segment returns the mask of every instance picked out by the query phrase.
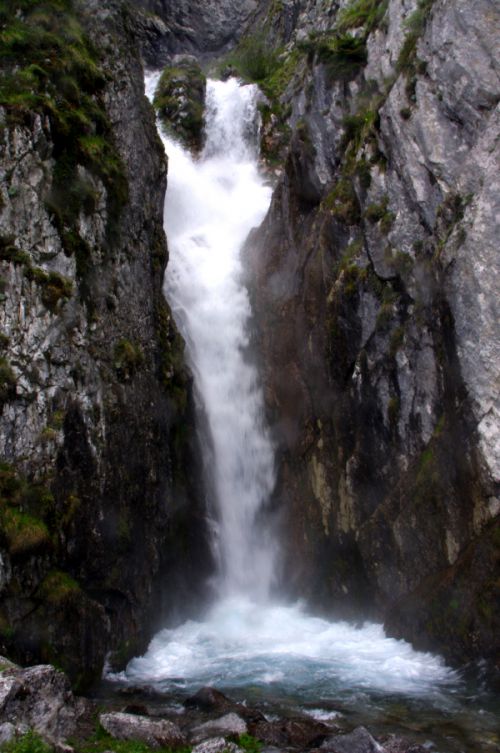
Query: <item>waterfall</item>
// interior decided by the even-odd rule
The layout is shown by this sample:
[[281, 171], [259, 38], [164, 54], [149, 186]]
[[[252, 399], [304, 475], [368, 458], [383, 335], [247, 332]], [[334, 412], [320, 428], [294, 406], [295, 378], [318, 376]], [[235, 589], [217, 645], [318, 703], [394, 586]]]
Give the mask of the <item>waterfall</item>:
[[261, 600], [268, 597], [275, 571], [276, 546], [261, 522], [259, 513], [270, 498], [274, 485], [273, 447], [263, 419], [263, 400], [255, 366], [247, 357], [251, 311], [248, 294], [243, 283], [241, 249], [251, 229], [260, 224], [267, 210], [272, 194], [257, 170], [257, 86], [239, 86], [234, 78], [227, 82], [209, 81], [207, 90], [206, 147], [198, 160], [171, 139], [164, 139], [169, 161], [169, 184], [165, 207], [165, 223], [168, 233], [170, 256], [165, 282], [165, 293], [186, 343], [187, 360], [193, 373], [197, 399], [204, 414], [207, 435], [202, 442], [211, 448], [207, 485], [213, 489], [216, 521], [214, 543], [220, 572], [218, 584], [221, 595], [245, 594]]
[[273, 576], [277, 566], [277, 546], [261, 515], [274, 487], [273, 448], [263, 417], [263, 399], [254, 365], [247, 357], [251, 311], [242, 276], [241, 249], [250, 230], [262, 221], [270, 201], [270, 191], [258, 173], [255, 128], [257, 89], [233, 81], [208, 83], [206, 148], [199, 159], [195, 159], [176, 142], [164, 137], [169, 160], [169, 178], [164, 221], [171, 250], [164, 289], [186, 343], [188, 361], [194, 375], [197, 396], [207, 429], [205, 448], [209, 469], [207, 479], [214, 491], [217, 521], [215, 543], [220, 565], [218, 597], [204, 618], [158, 632], [145, 655], [131, 660], [125, 672], [113, 678], [125, 682], [153, 684], [161, 690], [195, 690], [205, 683], [231, 689], [231, 693], [251, 686], [296, 708], [298, 703], [333, 698], [356, 710], [361, 700], [366, 708], [379, 709], [385, 694], [396, 693], [450, 709], [459, 678], [439, 657], [413, 650], [408, 643], [386, 637], [382, 625], [333, 622], [308, 614], [301, 604], [281, 604], [272, 592]]

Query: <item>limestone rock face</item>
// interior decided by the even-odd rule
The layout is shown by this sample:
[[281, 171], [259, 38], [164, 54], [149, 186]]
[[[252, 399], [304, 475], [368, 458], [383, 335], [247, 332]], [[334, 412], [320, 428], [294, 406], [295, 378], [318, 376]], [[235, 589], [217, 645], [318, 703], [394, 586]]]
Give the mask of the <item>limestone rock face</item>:
[[[496, 3], [440, 0], [420, 6], [410, 0], [391, 0], [379, 16], [364, 15], [349, 2], [324, 4], [305, 1], [269, 10], [270, 43], [288, 43], [275, 112], [283, 114], [291, 137], [268, 217], [248, 242], [247, 259], [256, 277], [254, 294], [268, 410], [279, 448], [279, 479], [275, 501], [283, 506], [289, 555], [285, 569], [290, 589], [309, 594], [316, 605], [346, 615], [371, 613], [384, 619], [393, 632], [411, 638], [421, 647], [438, 649], [454, 660], [483, 655], [498, 657], [498, 531], [500, 506], [498, 488], [500, 342], [498, 328], [499, 109], [500, 75], [495, 39], [499, 33], [500, 13]], [[356, 50], [357, 59], [342, 57], [345, 44]]]
[[[153, 112], [144, 96], [143, 73], [129, 18], [120, 3], [81, 2], [69, 20], [81, 32], [78, 66], [61, 43], [61, 56], [69, 55], [62, 73], [54, 57], [48, 86], [63, 76], [55, 105], [40, 80], [40, 106], [22, 108], [18, 99], [0, 109], [0, 274], [1, 278], [0, 453], [3, 463], [0, 470], [0, 643], [4, 652], [24, 662], [57, 660], [80, 685], [100, 674], [106, 652], [117, 649], [122, 660], [145, 645], [155, 625], [173, 605], [176, 587], [191, 577], [193, 561], [180, 564], [179, 550], [195, 552], [203, 561], [205, 548], [194, 486], [183, 473], [192, 456], [185, 430], [191, 421], [190, 376], [183, 367], [182, 344], [161, 291], [167, 252], [162, 222], [167, 163], [156, 131]], [[27, 14], [22, 23], [40, 23]], [[164, 584], [169, 595], [163, 602]]]

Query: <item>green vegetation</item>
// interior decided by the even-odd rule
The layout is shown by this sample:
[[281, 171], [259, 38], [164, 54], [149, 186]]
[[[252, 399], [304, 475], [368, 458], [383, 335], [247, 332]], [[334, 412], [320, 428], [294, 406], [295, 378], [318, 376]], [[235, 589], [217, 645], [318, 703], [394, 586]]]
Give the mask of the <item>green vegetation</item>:
[[416, 50], [418, 41], [423, 34], [434, 0], [419, 0], [418, 6], [415, 12], [411, 14], [405, 23], [407, 33], [396, 64], [396, 68], [397, 72], [414, 73], [416, 57]]
[[46, 576], [39, 587], [37, 596], [44, 601], [55, 605], [59, 605], [76, 595], [79, 595], [81, 591], [79, 584], [68, 574], [61, 571], [51, 571]]
[[113, 364], [119, 378], [123, 381], [128, 381], [144, 363], [144, 354], [141, 346], [137, 343], [132, 342], [126, 339], [122, 339], [116, 344], [114, 349]]
[[310, 61], [315, 60], [324, 64], [328, 74], [331, 79], [349, 80], [355, 77], [360, 70], [367, 62], [366, 38], [355, 36], [349, 33], [340, 33], [336, 30], [325, 34], [313, 36], [308, 40], [299, 44], [299, 48], [306, 52]]
[[50, 536], [48, 528], [48, 522], [54, 510], [54, 497], [48, 488], [42, 483], [29, 481], [18, 473], [12, 465], [7, 463], [0, 463], [0, 533], [4, 538], [11, 554], [15, 555], [24, 553], [50, 544]]
[[[75, 749], [76, 753], [103, 753], [110, 750], [114, 753], [152, 753], [153, 749], [143, 742], [133, 741], [118, 740], [107, 733], [103, 728], [99, 726], [97, 732], [90, 738], [84, 741], [72, 741], [72, 745]], [[190, 753], [191, 748], [187, 746], [175, 749], [175, 753]], [[154, 748], [155, 753], [174, 753], [170, 748]], [[249, 753], [254, 753], [250, 750]]]
[[360, 207], [351, 179], [343, 177], [337, 182], [325, 198], [322, 205], [331, 212], [334, 217], [349, 225], [353, 225], [359, 222], [360, 218]]
[[48, 118], [55, 162], [52, 190], [47, 199], [47, 205], [61, 236], [66, 252], [77, 256], [77, 266], [80, 276], [84, 276], [89, 266], [90, 249], [78, 233], [77, 220], [81, 212], [93, 212], [98, 197], [100, 180], [106, 190], [108, 216], [107, 239], [110, 247], [116, 234], [118, 216], [128, 196], [128, 187], [124, 165], [114, 144], [111, 124], [105, 111], [103, 96], [106, 79], [99, 66], [98, 53], [86, 37], [74, 9], [72, 0], [43, 0], [35, 3], [31, 0], [9, 0], [0, 7], [0, 104], [5, 107], [8, 124], [30, 122], [35, 112]]
[[54, 749], [46, 743], [35, 731], [29, 731], [25, 734], [16, 738], [10, 742], [3, 745], [1, 750], [5, 753], [51, 753]]
[[0, 236], [0, 261], [3, 261], [16, 264], [16, 265], [29, 264], [30, 262], [30, 255], [20, 249], [16, 246], [14, 237], [10, 236]]
[[0, 407], [6, 402], [14, 397], [15, 393], [16, 379], [15, 375], [9, 363], [5, 357], [0, 356]]
[[263, 83], [272, 76], [275, 75], [280, 65], [279, 60], [279, 54], [277, 50], [270, 47], [268, 42], [264, 36], [260, 34], [253, 34], [242, 39], [238, 45], [225, 62], [235, 69], [240, 76], [245, 80], [250, 82]]
[[388, 210], [388, 196], [385, 196], [380, 203], [373, 203], [368, 206], [365, 211], [365, 217], [369, 222], [378, 224], [381, 231], [384, 235], [388, 234], [392, 226], [394, 219], [394, 214]]
[[399, 326], [392, 332], [391, 336], [389, 348], [389, 353], [391, 357], [395, 357], [395, 356], [398, 351], [402, 346], [404, 342], [405, 332], [404, 327]]
[[245, 733], [245, 734], [240, 735], [237, 741], [237, 745], [241, 748], [248, 753], [261, 753], [262, 745], [256, 738], [249, 734]]
[[388, 406], [388, 418], [390, 426], [394, 429], [397, 425], [398, 420], [400, 411], [400, 401], [399, 397], [395, 396], [389, 399]]
[[10, 508], [0, 511], [0, 526], [6, 539], [9, 553], [14, 556], [24, 554], [41, 548], [47, 546], [50, 542], [50, 537], [47, 527], [44, 522], [27, 514], [23, 513], [16, 509]]
[[155, 94], [153, 103], [165, 128], [181, 138], [182, 142], [190, 148], [201, 149], [204, 124], [204, 110], [206, 83], [206, 77], [197, 63], [187, 60], [174, 67], [166, 67], [161, 76]]
[[160, 345], [160, 379], [167, 393], [171, 397], [180, 413], [184, 413], [187, 407], [188, 391], [188, 377], [185, 370], [184, 351], [184, 342], [173, 323], [169, 309], [166, 303], [162, 301], [157, 308], [157, 329]]
[[356, 0], [340, 12], [338, 26], [339, 30], [343, 31], [364, 27], [366, 36], [379, 26], [383, 19], [387, 10], [388, 4], [388, 0]]
[[27, 266], [25, 270], [25, 274], [26, 278], [40, 286], [42, 291], [41, 294], [42, 300], [45, 305], [50, 311], [55, 312], [57, 308], [59, 301], [65, 301], [69, 299], [73, 292], [73, 285], [72, 281], [56, 272], [46, 272], [39, 268]]

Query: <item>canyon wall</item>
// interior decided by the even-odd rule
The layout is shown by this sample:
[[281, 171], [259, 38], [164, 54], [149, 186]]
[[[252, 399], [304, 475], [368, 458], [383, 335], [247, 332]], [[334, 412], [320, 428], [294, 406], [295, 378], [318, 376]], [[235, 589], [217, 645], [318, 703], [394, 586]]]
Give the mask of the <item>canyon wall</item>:
[[383, 619], [392, 633], [458, 661], [481, 656], [498, 657], [500, 531], [498, 485], [500, 468], [498, 286], [500, 67], [495, 52], [500, 26], [499, 6], [491, 1], [414, 0], [319, 2], [272, 2], [264, 25], [265, 48], [277, 54], [261, 84], [269, 100], [264, 109], [263, 147], [278, 176], [270, 213], [247, 247], [255, 282], [253, 292], [269, 414], [279, 450], [279, 485], [276, 503], [283, 510], [287, 581], [291, 593], [308, 594], [316, 607], [343, 617], [371, 615]]
[[144, 648], [154, 629], [179, 606], [174, 597], [179, 594], [184, 612], [202, 587], [209, 557], [205, 536], [202, 497], [195, 480], [196, 448], [192, 418], [191, 378], [183, 364], [183, 346], [161, 292], [167, 251], [162, 222], [167, 164], [150, 105], [145, 98], [142, 67], [137, 48], [132, 13], [122, 2], [16, 3], [3, 10], [0, 199], [1, 346], [0, 375], [0, 492], [0, 651], [24, 662], [53, 661], [68, 671], [76, 684], [83, 686], [100, 674], [107, 651], [114, 651], [119, 662]]

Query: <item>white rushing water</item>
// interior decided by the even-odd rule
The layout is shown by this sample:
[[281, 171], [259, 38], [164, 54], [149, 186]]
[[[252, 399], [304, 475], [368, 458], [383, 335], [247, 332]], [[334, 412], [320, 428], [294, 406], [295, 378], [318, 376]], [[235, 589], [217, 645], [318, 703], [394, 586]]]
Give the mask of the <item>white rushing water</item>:
[[212, 478], [217, 508], [217, 548], [220, 565], [220, 597], [202, 621], [189, 621], [174, 629], [159, 632], [144, 657], [132, 660], [121, 680], [153, 683], [164, 689], [181, 686], [193, 690], [206, 683], [221, 687], [274, 686], [312, 700], [356, 689], [424, 697], [442, 697], [442, 689], [455, 686], [457, 677], [440, 658], [413, 650], [408, 643], [388, 638], [380, 625], [368, 624], [358, 627], [342, 622], [331, 622], [308, 614], [300, 605], [276, 604], [269, 599], [276, 563], [276, 545], [259, 520], [259, 513], [268, 500], [274, 486], [273, 449], [263, 419], [263, 402], [254, 366], [245, 357], [251, 311], [247, 292], [242, 282], [241, 249], [250, 230], [262, 221], [270, 201], [270, 191], [258, 173], [255, 144], [256, 89], [233, 81], [208, 83], [207, 147], [198, 161], [171, 139], [163, 137], [170, 162], [165, 217], [170, 252], [165, 291], [187, 345], [187, 354], [208, 427]]
[[275, 570], [276, 545], [258, 520], [259, 512], [269, 499], [274, 487], [273, 449], [263, 419], [263, 402], [255, 368], [244, 354], [249, 344], [248, 325], [251, 314], [248, 294], [242, 280], [241, 248], [251, 229], [261, 223], [269, 205], [271, 193], [258, 173], [255, 130], [257, 90], [255, 86], [240, 87], [234, 78], [225, 83], [212, 81], [208, 84], [206, 146], [200, 159], [196, 160], [178, 144], [167, 139], [166, 147], [169, 158], [169, 185], [165, 209], [165, 221], [169, 239], [170, 257], [165, 283], [165, 293], [186, 342], [188, 362], [194, 374], [196, 392], [205, 415], [208, 435], [202, 439], [211, 449], [208, 480], [214, 488], [216, 523], [215, 545], [219, 563], [218, 585], [222, 594], [246, 593], [264, 601], [269, 594]]

